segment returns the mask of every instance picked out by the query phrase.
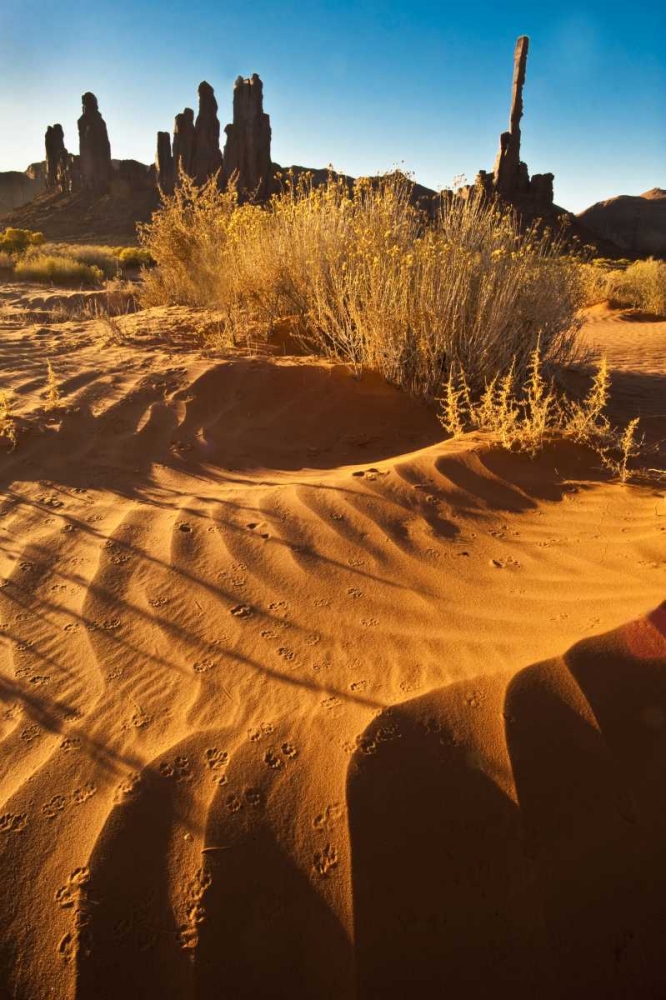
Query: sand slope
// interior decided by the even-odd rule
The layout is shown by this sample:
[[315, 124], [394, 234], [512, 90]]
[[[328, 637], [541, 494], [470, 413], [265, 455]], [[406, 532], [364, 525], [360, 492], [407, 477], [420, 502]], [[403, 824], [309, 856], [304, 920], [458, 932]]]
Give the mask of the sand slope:
[[[519, 996], [557, 995], [560, 982], [575, 996], [663, 996], [658, 948], [663, 920], [663, 782], [666, 706], [663, 614], [651, 614], [664, 596], [666, 501], [659, 486], [609, 484], [595, 457], [577, 447], [551, 447], [535, 460], [500, 452], [479, 438], [444, 443], [434, 414], [371, 376], [357, 382], [341, 367], [310, 358], [215, 358], [162, 338], [171, 326], [187, 331], [188, 315], [161, 309], [120, 320], [131, 343], [104, 346], [106, 333], [91, 321], [34, 322], [35, 300], [10, 289], [0, 323], [3, 384], [13, 392], [20, 446], [0, 456], [0, 627], [2, 631], [0, 980], [8, 997], [74, 998], [406, 997], [444, 993], [483, 997], [505, 985]], [[49, 357], [62, 389], [55, 408], [43, 398]], [[644, 373], [662, 379], [663, 370], [645, 347]], [[663, 351], [664, 324], [654, 333], [654, 351]], [[655, 404], [653, 434], [664, 434]]]

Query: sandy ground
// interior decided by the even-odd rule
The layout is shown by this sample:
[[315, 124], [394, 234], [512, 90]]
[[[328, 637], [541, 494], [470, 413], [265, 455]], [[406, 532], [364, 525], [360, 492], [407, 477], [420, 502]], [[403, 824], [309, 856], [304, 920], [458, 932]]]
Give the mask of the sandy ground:
[[[427, 997], [663, 998], [666, 993], [666, 863], [666, 613], [658, 608], [665, 590], [666, 502], [663, 484], [612, 484], [594, 455], [573, 446], [550, 447], [535, 460], [498, 451], [479, 438], [444, 443], [434, 413], [371, 376], [355, 381], [344, 368], [308, 357], [215, 357], [182, 345], [194, 320], [185, 310], [155, 310], [119, 320], [129, 340], [115, 345], [103, 323], [49, 321], [57, 296], [7, 287], [0, 289], [0, 387], [11, 392], [19, 445], [0, 454], [0, 636], [2, 642], [0, 740], [0, 996], [32, 1000], [276, 998], [336, 1000]], [[589, 317], [583, 336], [612, 361], [618, 415], [641, 413], [653, 441], [666, 436], [666, 324], [597, 309]], [[61, 395], [53, 406], [46, 398], [46, 359], [52, 362]]]

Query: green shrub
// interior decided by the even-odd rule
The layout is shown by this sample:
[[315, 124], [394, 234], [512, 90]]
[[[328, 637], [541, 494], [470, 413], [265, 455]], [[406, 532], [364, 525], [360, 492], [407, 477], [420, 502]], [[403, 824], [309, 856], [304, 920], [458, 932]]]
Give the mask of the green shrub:
[[104, 273], [99, 267], [85, 263], [70, 257], [42, 253], [21, 259], [16, 263], [15, 274], [17, 278], [43, 283], [48, 283], [68, 285], [83, 285], [94, 286], [102, 284], [104, 279]]

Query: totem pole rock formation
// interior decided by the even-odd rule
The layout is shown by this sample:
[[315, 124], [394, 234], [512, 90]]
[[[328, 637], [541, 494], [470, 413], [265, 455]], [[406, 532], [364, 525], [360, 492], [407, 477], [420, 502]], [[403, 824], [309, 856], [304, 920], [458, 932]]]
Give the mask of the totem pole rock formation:
[[225, 127], [226, 138], [224, 153], [224, 179], [227, 184], [233, 177], [240, 195], [248, 194], [260, 199], [265, 198], [269, 192], [271, 176], [271, 133], [270, 118], [263, 110], [263, 84], [256, 72], [248, 80], [240, 76], [235, 81], [233, 99], [233, 122]]
[[108, 191], [113, 171], [110, 147], [106, 125], [99, 111], [97, 99], [94, 94], [88, 92], [82, 96], [83, 113], [78, 120], [80, 147], [80, 170], [82, 187], [101, 193]]
[[525, 35], [517, 40], [514, 58], [514, 69], [509, 131], [501, 134], [500, 147], [494, 167], [494, 186], [499, 193], [506, 196], [529, 188], [529, 181], [527, 167], [520, 159], [520, 146], [521, 138], [520, 123], [523, 113], [523, 90], [525, 82], [529, 40]]
[[174, 166], [174, 159], [172, 153], [171, 138], [169, 133], [161, 131], [157, 133], [156, 170], [157, 182], [160, 190], [166, 194], [170, 194], [174, 192], [176, 176]]
[[490, 194], [497, 194], [506, 200], [511, 202], [527, 197], [540, 203], [553, 204], [553, 173], [536, 174], [530, 179], [528, 167], [520, 158], [521, 132], [520, 124], [523, 113], [523, 92], [526, 76], [527, 60], [529, 48], [529, 38], [523, 35], [517, 39], [514, 56], [514, 67], [509, 129], [500, 135], [500, 148], [496, 158], [493, 172], [480, 171], [476, 180], [476, 188]]
[[220, 149], [220, 123], [217, 115], [218, 107], [212, 86], [203, 80], [198, 87], [199, 105], [199, 110], [194, 128], [194, 177], [197, 184], [202, 184], [222, 169], [222, 155]]
[[73, 182], [72, 169], [72, 159], [64, 144], [64, 133], [61, 124], [55, 124], [47, 128], [45, 136], [46, 162], [46, 186], [48, 190], [54, 191], [67, 192], [71, 191]]

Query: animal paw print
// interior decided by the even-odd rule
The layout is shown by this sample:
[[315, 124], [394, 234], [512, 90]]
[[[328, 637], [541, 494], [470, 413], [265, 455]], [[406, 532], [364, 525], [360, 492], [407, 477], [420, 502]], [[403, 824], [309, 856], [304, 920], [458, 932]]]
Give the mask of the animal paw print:
[[283, 754], [290, 759], [295, 759], [298, 755], [298, 750], [292, 743], [286, 742], [281, 745], [281, 749]]
[[245, 790], [245, 797], [249, 805], [256, 807], [260, 806], [263, 802], [263, 794], [259, 789], [252, 788]]
[[41, 736], [42, 732], [39, 726], [35, 724], [23, 729], [20, 734], [20, 738], [25, 742], [30, 743], [37, 739]]
[[318, 831], [325, 831], [330, 829], [338, 822], [342, 815], [342, 809], [338, 803], [334, 803], [326, 806], [322, 813], [318, 814], [313, 821], [313, 827]]
[[270, 750], [265, 753], [264, 761], [269, 768], [276, 770], [281, 769], [284, 765], [282, 759], [274, 751]]
[[339, 858], [336, 850], [331, 844], [326, 844], [324, 848], [314, 853], [313, 867], [316, 873], [322, 878], [328, 877], [333, 869], [337, 867], [339, 863]]
[[172, 763], [164, 760], [159, 766], [160, 773], [165, 777], [173, 778], [178, 782], [182, 782], [190, 780], [192, 776], [189, 758], [185, 756], [177, 756]]
[[366, 689], [367, 685], [367, 681], [363, 679], [355, 681], [350, 684], [350, 690], [353, 692], [362, 692]]
[[121, 802], [134, 795], [138, 790], [141, 782], [141, 778], [139, 772], [131, 772], [117, 787], [114, 796], [114, 801], [117, 803]]
[[251, 742], [257, 742], [267, 735], [271, 735], [274, 731], [274, 726], [270, 723], [261, 723], [257, 729], [252, 730], [248, 730], [248, 737]]
[[359, 588], [351, 587], [347, 591], [348, 595], [353, 598], [359, 598], [362, 596], [362, 592]]
[[322, 706], [326, 709], [330, 711], [337, 707], [341, 704], [341, 699], [336, 696], [330, 696], [322, 701]]
[[212, 770], [218, 770], [227, 766], [229, 760], [229, 756], [228, 752], [219, 749], [215, 747], [206, 749], [204, 756], [208, 768]]
[[15, 833], [23, 831], [27, 824], [27, 814], [19, 814], [7, 813], [0, 816], [0, 833]]
[[376, 618], [365, 618], [361, 620], [361, 624], [365, 627], [376, 627], [379, 623]]
[[88, 867], [77, 867], [70, 875], [66, 883], [58, 888], [55, 893], [54, 898], [55, 902], [63, 909], [74, 907], [77, 901], [80, 897], [84, 888], [88, 883], [90, 879], [90, 873]]
[[45, 817], [51, 819], [64, 810], [66, 803], [66, 798], [61, 795], [56, 795], [42, 806], [42, 812]]
[[72, 797], [75, 803], [80, 805], [84, 803], [94, 796], [97, 790], [97, 786], [94, 783], [90, 782], [74, 790]]
[[321, 636], [318, 634], [312, 634], [307, 637], [306, 641], [306, 645], [313, 646], [318, 645], [321, 640]]
[[478, 707], [484, 703], [486, 696], [484, 692], [475, 691], [466, 697], [466, 703], [469, 707], [474, 708]]
[[150, 607], [155, 608], [160, 608], [165, 606], [170, 603], [170, 599], [165, 597], [158, 597], [149, 600], [148, 602]]
[[291, 648], [287, 647], [280, 647], [278, 650], [278, 654], [284, 659], [290, 662], [295, 659], [295, 652]]
[[205, 673], [211, 671], [216, 665], [215, 661], [208, 659], [202, 659], [202, 660], [195, 662], [193, 666], [194, 671], [198, 673]]
[[241, 800], [236, 794], [232, 794], [227, 797], [226, 802], [226, 807], [230, 813], [234, 814], [240, 811], [243, 805]]

